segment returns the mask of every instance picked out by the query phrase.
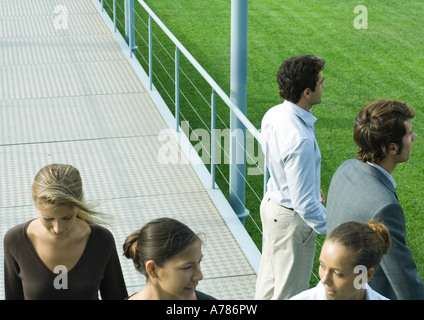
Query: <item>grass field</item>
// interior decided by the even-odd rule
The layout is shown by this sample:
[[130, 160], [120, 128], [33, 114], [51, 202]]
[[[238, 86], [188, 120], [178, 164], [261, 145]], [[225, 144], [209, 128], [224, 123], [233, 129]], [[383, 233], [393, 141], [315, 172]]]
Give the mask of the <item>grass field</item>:
[[[258, 129], [263, 115], [271, 107], [281, 102], [274, 75], [282, 61], [294, 55], [315, 54], [327, 59], [324, 73], [326, 86], [321, 104], [313, 107], [312, 111], [319, 120], [316, 124], [317, 137], [322, 155], [322, 189], [327, 193], [331, 178], [338, 166], [345, 160], [353, 157], [356, 150], [352, 137], [354, 118], [360, 108], [370, 101], [381, 98], [391, 98], [405, 101], [416, 109], [416, 118], [412, 121], [417, 136], [409, 162], [398, 165], [393, 175], [397, 185], [397, 191], [406, 215], [407, 227], [407, 242], [411, 248], [420, 276], [424, 279], [424, 252], [422, 248], [424, 241], [423, 229], [424, 221], [423, 202], [424, 178], [423, 116], [424, 90], [424, 35], [422, 29], [424, 22], [424, 1], [403, 0], [401, 5], [395, 0], [342, 1], [338, 0], [302, 0], [258, 0], [249, 2], [248, 35], [248, 83], [247, 116]], [[194, 1], [190, 0], [147, 0], [146, 2], [171, 31], [224, 90], [229, 96], [230, 80], [230, 34], [231, 0]], [[358, 4], [364, 4], [368, 11], [368, 29], [355, 29], [354, 20], [360, 14], [353, 11]], [[255, 221], [260, 227], [259, 202], [247, 189], [246, 194], [246, 205]], [[195, 129], [204, 126], [201, 121], [196, 120], [190, 108], [181, 106], [184, 116]], [[261, 244], [261, 236], [252, 223], [246, 220], [246, 227], [259, 248]], [[199, 85], [206, 96], [210, 95], [208, 87], [182, 62], [186, 71]], [[249, 181], [260, 193], [262, 189], [262, 176], [249, 176]], [[145, 46], [139, 38], [145, 33], [137, 34], [138, 55], [146, 55]], [[208, 119], [210, 111], [199, 102], [198, 113]], [[224, 106], [218, 106], [223, 119], [228, 119], [228, 112]], [[163, 63], [173, 73], [173, 61]], [[173, 110], [172, 99], [164, 94], [164, 98]], [[174, 50], [170, 44], [163, 40], [170, 53]], [[141, 19], [145, 19], [140, 7], [136, 7]], [[155, 52], [159, 56], [162, 49], [156, 45]], [[311, 285], [316, 284], [316, 279], [311, 279]], [[321, 243], [325, 236], [319, 236]], [[106, 1], [111, 6], [112, 0]]]

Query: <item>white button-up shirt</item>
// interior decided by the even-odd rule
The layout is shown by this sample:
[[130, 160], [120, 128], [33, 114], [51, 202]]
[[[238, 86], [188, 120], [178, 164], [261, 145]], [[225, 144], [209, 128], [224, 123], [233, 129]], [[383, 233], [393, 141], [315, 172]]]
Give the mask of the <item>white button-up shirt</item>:
[[311, 113], [288, 101], [272, 108], [263, 116], [261, 127], [262, 145], [270, 175], [265, 196], [282, 206], [294, 209], [303, 219], [306, 223], [318, 233], [325, 234], [326, 230], [326, 211], [321, 202], [320, 185], [321, 154], [316, 140], [314, 124], [317, 119]]
[[[291, 298], [289, 299], [292, 300], [327, 300], [325, 289], [321, 281], [317, 284], [317, 286], [304, 291], [298, 294]], [[366, 296], [365, 300], [389, 300], [388, 298], [382, 295], [375, 291], [366, 283]]]

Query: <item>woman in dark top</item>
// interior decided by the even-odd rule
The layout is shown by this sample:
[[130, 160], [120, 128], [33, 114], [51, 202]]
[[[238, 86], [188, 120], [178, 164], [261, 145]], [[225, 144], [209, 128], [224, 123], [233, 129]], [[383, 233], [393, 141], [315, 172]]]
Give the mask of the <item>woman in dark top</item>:
[[124, 255], [128, 258], [132, 259], [136, 270], [146, 276], [146, 286], [140, 291], [130, 296], [128, 300], [214, 300], [215, 298], [196, 290], [196, 286], [203, 277], [200, 267], [200, 262], [202, 257], [201, 242], [200, 238], [189, 228], [184, 224], [176, 220], [168, 218], [160, 218], [151, 221], [144, 226], [127, 237], [123, 245]]
[[39, 217], [11, 228], [4, 237], [4, 251], [5, 267], [4, 271], [6, 299], [99, 299], [99, 292], [102, 299], [124, 299], [128, 296], [113, 236], [110, 231], [99, 225], [102, 221], [93, 216], [100, 214], [90, 209], [84, 201], [81, 178], [78, 170], [70, 165], [60, 164], [51, 164], [41, 169], [36, 176], [32, 188], [32, 198]]

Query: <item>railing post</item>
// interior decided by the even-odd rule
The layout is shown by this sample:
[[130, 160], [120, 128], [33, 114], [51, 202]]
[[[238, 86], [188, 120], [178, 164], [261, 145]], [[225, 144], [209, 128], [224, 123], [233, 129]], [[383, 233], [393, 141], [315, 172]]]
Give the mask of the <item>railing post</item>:
[[265, 162], [264, 160], [264, 169], [263, 167], [264, 172], [263, 191], [263, 195], [264, 197], [267, 191], [267, 184], [270, 176], [267, 163], [268, 163], [268, 159], [269, 153], [268, 149], [268, 145], [265, 141], [265, 145], [263, 146]]
[[179, 132], [179, 52], [178, 47], [176, 47], [175, 52], [175, 110], [176, 128], [176, 132]]
[[[247, 32], [248, 0], [231, 0], [231, 69], [230, 80], [231, 84], [230, 91], [230, 97], [232, 101], [240, 110], [244, 114], [246, 114], [247, 86]], [[244, 224], [245, 218], [249, 213], [245, 206], [245, 180], [246, 170], [245, 151], [246, 137], [245, 139], [246, 128], [233, 112], [230, 112], [230, 164], [230, 204], [242, 223]]]
[[215, 172], [216, 168], [215, 161], [215, 157], [216, 147], [215, 143], [216, 135], [215, 137], [216, 117], [216, 100], [215, 93], [214, 89], [212, 89], [211, 100], [211, 151], [211, 185], [212, 189], [215, 189]]
[[114, 28], [114, 32], [116, 32], [117, 28], [116, 12], [116, 0], [113, 0], [113, 18]]
[[153, 82], [152, 75], [152, 54], [153, 50], [152, 43], [152, 19], [151, 15], [149, 15], [148, 26], [149, 37], [148, 35], [149, 43], [149, 89], [152, 90], [152, 80]]
[[126, 41], [129, 46], [130, 52], [130, 58], [134, 52], [135, 48], [135, 32], [134, 27], [135, 29], [134, 22], [134, 0], [125, 0], [125, 35]]

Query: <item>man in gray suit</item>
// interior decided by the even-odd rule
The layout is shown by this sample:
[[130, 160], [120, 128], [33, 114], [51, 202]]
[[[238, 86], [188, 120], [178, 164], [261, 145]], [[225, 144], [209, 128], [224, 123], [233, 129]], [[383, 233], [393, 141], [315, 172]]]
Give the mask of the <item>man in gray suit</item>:
[[359, 148], [355, 158], [345, 161], [336, 171], [331, 182], [327, 198], [327, 234], [335, 227], [345, 222], [356, 221], [364, 223], [370, 220], [377, 220], [384, 223], [389, 230], [392, 241], [392, 245], [388, 253], [384, 256], [376, 273], [370, 284], [374, 290], [391, 299], [424, 299], [424, 285], [417, 272], [417, 268], [410, 249], [406, 243], [406, 231], [405, 216], [396, 194], [395, 183], [391, 175], [397, 164], [408, 160], [413, 142], [417, 137], [413, 130], [412, 123], [415, 113], [413, 109], [404, 103], [394, 100], [378, 100], [365, 105], [357, 115], [354, 130], [354, 139]]

